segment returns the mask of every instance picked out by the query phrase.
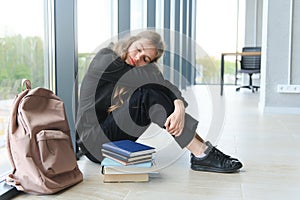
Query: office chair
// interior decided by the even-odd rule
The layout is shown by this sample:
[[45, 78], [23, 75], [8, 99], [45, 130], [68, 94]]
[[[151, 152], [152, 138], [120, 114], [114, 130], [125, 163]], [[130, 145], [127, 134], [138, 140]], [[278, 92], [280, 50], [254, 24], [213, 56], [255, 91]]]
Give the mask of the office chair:
[[[243, 55], [241, 56], [240, 65], [240, 70], [236, 70], [236, 79], [238, 73], [245, 73], [249, 75], [249, 83], [248, 85], [244, 85], [237, 88], [236, 87], [236, 91], [238, 91], [242, 88], [247, 88], [253, 91], [254, 93], [254, 90], [258, 91], [259, 86], [255, 86], [251, 83], [253, 82], [252, 77], [253, 74], [260, 73], [261, 65], [261, 55]], [[261, 52], [261, 47], [245, 47], [241, 50], [244, 52]]]

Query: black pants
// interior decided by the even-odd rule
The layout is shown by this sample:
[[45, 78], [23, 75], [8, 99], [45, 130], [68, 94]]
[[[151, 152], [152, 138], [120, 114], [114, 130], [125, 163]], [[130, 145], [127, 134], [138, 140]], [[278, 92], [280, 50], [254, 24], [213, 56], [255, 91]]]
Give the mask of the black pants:
[[[173, 100], [160, 90], [154, 89], [148, 87], [146, 88], [140, 88], [133, 93], [130, 99], [126, 102], [119, 108], [112, 112], [102, 124], [101, 122], [101, 127], [109, 140], [113, 141], [126, 139], [135, 141], [142, 135], [152, 122], [163, 128], [164, 128], [164, 124], [167, 118], [174, 110], [174, 104]], [[185, 114], [185, 123], [184, 128], [182, 133], [179, 137], [175, 137], [176, 142], [183, 148], [187, 146], [195, 136], [195, 131], [197, 127], [198, 121], [191, 117], [189, 114]]]

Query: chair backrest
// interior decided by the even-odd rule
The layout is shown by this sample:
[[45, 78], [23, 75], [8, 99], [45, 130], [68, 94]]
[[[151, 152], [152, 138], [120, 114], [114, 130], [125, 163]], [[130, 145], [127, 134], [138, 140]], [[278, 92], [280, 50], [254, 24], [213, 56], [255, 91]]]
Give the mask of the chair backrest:
[[[248, 56], [242, 56], [241, 59], [241, 69], [244, 70], [253, 70], [260, 69], [261, 65], [261, 56], [259, 55], [250, 56], [246, 55]], [[261, 52], [261, 47], [245, 47], [241, 50], [244, 52]]]

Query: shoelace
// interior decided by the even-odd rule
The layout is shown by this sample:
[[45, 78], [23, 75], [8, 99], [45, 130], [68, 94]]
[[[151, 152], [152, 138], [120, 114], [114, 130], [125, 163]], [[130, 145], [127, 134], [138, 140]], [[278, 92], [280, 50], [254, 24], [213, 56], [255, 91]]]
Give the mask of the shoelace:
[[218, 149], [217, 150], [216, 146], [214, 146], [208, 141], [204, 144], [206, 144], [208, 148], [207, 149], [205, 152], [207, 154], [211, 151], [212, 151], [213, 148], [217, 154], [221, 154], [220, 155], [225, 157], [229, 159], [236, 160], [238, 159], [233, 158], [230, 156], [225, 154]]
[[222, 155], [220, 156], [224, 156], [226, 158], [231, 159], [231, 157], [230, 156], [225, 154], [216, 148], [214, 148], [216, 153]]
[[228, 167], [232, 167], [232, 165], [236, 162], [232, 162], [235, 161], [230, 159], [230, 158], [231, 157], [223, 153], [217, 149], [216, 148], [212, 148], [211, 152], [210, 153], [216, 160], [220, 161], [221, 166]]

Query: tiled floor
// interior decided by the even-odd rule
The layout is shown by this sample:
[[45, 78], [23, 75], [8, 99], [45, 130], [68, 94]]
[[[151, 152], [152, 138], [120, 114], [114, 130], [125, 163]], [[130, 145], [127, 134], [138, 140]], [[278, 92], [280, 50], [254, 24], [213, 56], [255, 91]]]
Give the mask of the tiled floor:
[[[153, 200], [176, 199], [203, 199], [207, 200], [212, 199], [228, 200], [243, 199], [252, 200], [299, 199], [300, 179], [300, 158], [299, 154], [300, 140], [300, 115], [261, 114], [258, 109], [259, 93], [254, 94], [246, 90], [236, 92], [233, 86], [226, 86], [224, 96], [220, 98], [218, 88], [207, 88], [203, 86], [197, 86], [185, 94], [190, 101], [188, 111], [200, 120], [198, 130], [201, 135], [206, 137], [226, 153], [238, 157], [245, 165], [239, 173], [231, 174], [223, 174], [192, 171], [189, 167], [189, 153], [184, 150], [180, 150], [165, 132], [159, 131], [154, 125], [152, 130], [147, 132], [141, 141], [155, 145], [158, 149], [157, 162], [161, 169], [159, 175], [153, 176], [148, 183], [103, 183], [99, 165], [92, 163], [83, 157], [78, 163], [84, 174], [83, 182], [59, 194], [48, 196], [42, 196], [45, 199], [105, 199], [112, 200], [117, 199], [132, 200], [149, 199]], [[22, 195], [16, 199], [36, 199], [40, 196]], [[192, 99], [197, 96], [197, 101]]]

